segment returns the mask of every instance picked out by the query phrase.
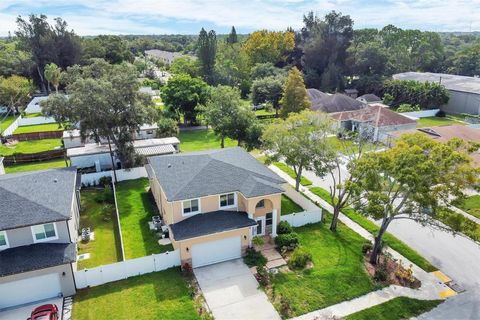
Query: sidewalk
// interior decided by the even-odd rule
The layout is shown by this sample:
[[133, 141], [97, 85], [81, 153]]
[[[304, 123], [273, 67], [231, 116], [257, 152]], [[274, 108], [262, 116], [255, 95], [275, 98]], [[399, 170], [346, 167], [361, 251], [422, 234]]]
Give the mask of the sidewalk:
[[[303, 315], [293, 319], [298, 320], [330, 319], [333, 317], [344, 317], [348, 315], [374, 306], [385, 302], [397, 297], [405, 296], [422, 300], [437, 300], [447, 295], [452, 290], [442, 282], [432, 273], [428, 273], [414, 264], [394, 250], [388, 247], [388, 251], [394, 259], [401, 260], [404, 267], [412, 266], [414, 276], [422, 282], [422, 286], [418, 289], [412, 289], [395, 285], [392, 285], [383, 289], [369, 293], [363, 296]], [[339, 220], [365, 239], [373, 242], [373, 235], [345, 215], [340, 212]], [[300, 191], [318, 203], [324, 209], [331, 213], [333, 212], [333, 207], [324, 200], [314, 194], [307, 187], [300, 187]], [[295, 181], [276, 166], [270, 164], [269, 168], [280, 176], [291, 185], [295, 186]]]

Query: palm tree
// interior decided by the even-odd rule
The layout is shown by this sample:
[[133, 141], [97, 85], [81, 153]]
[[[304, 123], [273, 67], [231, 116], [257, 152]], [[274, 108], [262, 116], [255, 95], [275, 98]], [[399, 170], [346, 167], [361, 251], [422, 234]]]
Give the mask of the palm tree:
[[45, 66], [45, 70], [44, 73], [45, 77], [49, 83], [51, 83], [55, 88], [57, 95], [58, 93], [58, 89], [60, 80], [61, 72], [60, 68], [54, 63], [50, 63]]

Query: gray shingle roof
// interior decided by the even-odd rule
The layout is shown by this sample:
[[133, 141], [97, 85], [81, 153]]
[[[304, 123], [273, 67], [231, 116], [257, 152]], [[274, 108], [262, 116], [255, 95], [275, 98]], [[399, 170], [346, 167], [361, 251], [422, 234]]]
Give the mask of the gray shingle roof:
[[340, 93], [336, 93], [331, 95], [327, 95], [318, 99], [312, 101], [311, 110], [315, 111], [319, 110], [328, 113], [358, 110], [363, 108], [367, 105], [346, 95]]
[[255, 220], [249, 218], [247, 212], [227, 211], [219, 210], [221, 211], [216, 211], [202, 214], [198, 214], [174, 224], [170, 225], [171, 230], [173, 234], [173, 238], [178, 241], [205, 235], [242, 228], [253, 226], [257, 224]]
[[240, 191], [245, 197], [253, 197], [284, 192], [280, 185], [286, 182], [241, 148], [231, 148], [192, 153], [169, 155], [147, 158], [151, 167], [148, 171], [150, 175], [154, 174], [158, 180], [169, 201], [182, 200], [229, 192]]
[[64, 168], [60, 169], [55, 169], [12, 174], [0, 175], [0, 230], [10, 229], [56, 221], [67, 220], [71, 218], [72, 204], [77, 177], [76, 168]]
[[76, 245], [73, 243], [62, 244], [64, 243], [40, 243], [31, 245], [12, 248], [0, 252], [0, 277], [51, 267], [73, 262], [76, 260]]

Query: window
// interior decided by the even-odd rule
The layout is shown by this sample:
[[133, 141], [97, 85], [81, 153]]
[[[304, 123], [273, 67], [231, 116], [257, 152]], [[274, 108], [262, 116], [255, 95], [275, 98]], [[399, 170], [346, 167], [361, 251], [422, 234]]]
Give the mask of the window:
[[8, 241], [6, 231], [0, 231], [0, 250], [1, 250], [9, 248], [9, 244]]
[[220, 195], [220, 207], [231, 207], [235, 206], [235, 194], [233, 193], [228, 194]]
[[265, 200], [261, 199], [263, 200], [261, 200], [257, 203], [256, 208], [264, 208], [265, 206]]
[[49, 223], [47, 224], [34, 226], [31, 228], [34, 239], [34, 242], [40, 242], [58, 239], [56, 229], [56, 227], [54, 223]]
[[197, 213], [200, 211], [199, 204], [199, 199], [194, 199], [190, 200], [187, 200], [182, 202], [183, 212], [184, 215], [187, 215]]
[[266, 224], [267, 226], [272, 225], [273, 222], [273, 218], [272, 213], [267, 213], [266, 216]]
[[148, 135], [152, 135], [153, 134], [153, 130], [148, 130], [146, 132]]

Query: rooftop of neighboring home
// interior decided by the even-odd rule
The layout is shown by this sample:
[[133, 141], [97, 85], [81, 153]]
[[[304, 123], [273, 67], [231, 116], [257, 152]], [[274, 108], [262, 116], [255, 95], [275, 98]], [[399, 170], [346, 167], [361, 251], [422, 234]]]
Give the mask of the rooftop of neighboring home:
[[241, 148], [237, 147], [215, 150], [170, 155], [159, 157], [152, 157], [148, 158], [147, 170], [149, 177], [158, 179], [166, 196], [168, 201], [174, 201], [238, 191], [248, 198], [283, 192], [282, 184], [286, 182]]
[[[63, 138], [75, 138], [80, 137], [80, 130], [78, 129], [74, 129], [70, 130], [67, 130], [63, 131]], [[155, 123], [153, 124], [143, 124], [142, 127], [141, 125], [139, 130], [143, 131], [150, 130], [154, 130], [158, 129], [158, 125]]]
[[360, 110], [349, 111], [334, 113], [331, 114], [332, 118], [341, 121], [354, 120], [360, 122], [367, 122], [371, 123], [375, 127], [382, 127], [398, 125], [411, 124], [416, 123], [416, 121], [410, 118], [388, 109], [381, 104], [372, 104]]
[[71, 218], [73, 198], [77, 182], [77, 171], [75, 167], [69, 168], [53, 169], [47, 170], [12, 174], [0, 175], [0, 230], [4, 230], [51, 222], [67, 220]]
[[309, 99], [312, 103], [311, 109], [315, 111], [319, 110], [328, 113], [357, 110], [364, 108], [367, 105], [362, 102], [354, 99], [344, 94], [338, 93], [333, 94], [329, 95], [315, 89], [308, 89], [307, 91]]
[[[137, 153], [143, 155], [156, 155], [172, 153], [176, 152], [174, 145], [181, 143], [176, 137], [170, 137], [168, 138], [161, 138], [138, 140], [133, 141], [133, 145]], [[109, 153], [109, 148], [108, 144], [87, 143], [82, 147], [71, 148], [67, 150], [67, 156], [72, 157], [89, 155], [105, 153]], [[112, 144], [112, 150], [116, 150], [116, 146]]]
[[382, 100], [383, 99], [374, 94], [365, 94], [363, 95], [358, 97], [357, 100], [361, 101], [365, 101], [366, 103], [381, 102]]
[[425, 81], [441, 83], [446, 88], [450, 90], [471, 93], [480, 94], [480, 78], [476, 77], [472, 77], [439, 73], [433, 73], [425, 72], [427, 73], [417, 72], [406, 72], [393, 75], [393, 78], [397, 80], [412, 80], [425, 82]]
[[145, 53], [148, 56], [154, 56], [154, 57], [166, 60], [170, 63], [175, 59], [183, 55], [182, 53], [178, 52], [173, 52], [162, 50], [156, 49], [152, 49], [150, 50], [146, 50]]

